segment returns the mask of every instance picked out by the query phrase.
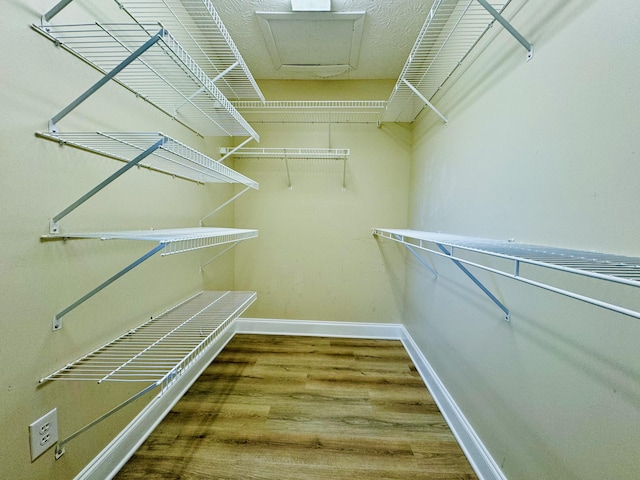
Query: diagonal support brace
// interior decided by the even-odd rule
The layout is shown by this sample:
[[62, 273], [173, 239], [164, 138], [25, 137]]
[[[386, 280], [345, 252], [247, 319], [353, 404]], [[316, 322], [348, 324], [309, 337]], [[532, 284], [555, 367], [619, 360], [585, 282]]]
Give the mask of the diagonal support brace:
[[107, 83], [166, 35], [166, 30], [162, 28], [154, 35], [117, 66], [105, 75], [97, 82], [80, 96], [52, 118], [49, 122], [49, 128], [52, 133], [57, 133], [57, 123]]
[[510, 313], [509, 309], [492, 294], [470, 271], [459, 261], [452, 257], [452, 252], [450, 251], [444, 246], [442, 244], [436, 243], [439, 248], [446, 256], [450, 257], [454, 264], [468, 276], [504, 313], [506, 322], [510, 322]]
[[62, 317], [64, 316], [99, 292], [143, 262], [165, 248], [165, 243], [161, 243], [155, 247], [144, 255], [123, 269], [95, 288], [75, 302], [55, 315], [53, 321], [53, 331], [59, 330], [62, 326]]
[[436, 279], [438, 278], [438, 274], [435, 269], [418, 254], [413, 247], [402, 241], [400, 237], [396, 235], [393, 235], [395, 239], [407, 248], [409, 252], [413, 254], [415, 258], [433, 274]]
[[492, 5], [486, 0], [477, 0], [494, 18], [497, 21], [527, 50], [527, 62], [532, 58], [534, 53], [534, 49], [533, 45], [524, 38], [502, 15], [494, 9]]
[[62, 0], [42, 16], [42, 20], [43, 24], [46, 24], [55, 16], [74, 0]]
[[445, 124], [448, 124], [448, 120], [429, 100], [414, 86], [404, 78], [402, 80], [407, 86], [407, 87], [411, 89], [415, 95], [419, 97], [428, 107], [442, 119]]
[[55, 216], [50, 219], [50, 233], [55, 234], [59, 233], [59, 221], [74, 210], [129, 170], [140, 163], [143, 160], [154, 152], [154, 151], [163, 146], [166, 141], [166, 137], [163, 137], [157, 142], [106, 179]]

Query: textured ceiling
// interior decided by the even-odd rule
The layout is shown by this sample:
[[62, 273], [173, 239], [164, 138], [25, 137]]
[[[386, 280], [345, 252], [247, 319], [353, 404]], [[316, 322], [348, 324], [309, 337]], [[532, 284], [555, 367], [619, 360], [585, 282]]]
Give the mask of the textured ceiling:
[[[433, 0], [332, 0], [332, 11], [343, 12], [366, 11], [359, 61], [356, 68], [329, 78], [336, 79], [397, 79], [431, 7]], [[291, 12], [291, 0], [213, 0], [213, 4], [232, 37], [254, 77], [258, 79], [284, 79], [319, 78], [315, 73], [303, 71], [297, 72], [290, 69], [276, 70], [270, 55], [258, 22], [255, 11]], [[323, 46], [315, 44], [307, 46], [310, 52]], [[291, 42], [301, 41], [292, 37]]]

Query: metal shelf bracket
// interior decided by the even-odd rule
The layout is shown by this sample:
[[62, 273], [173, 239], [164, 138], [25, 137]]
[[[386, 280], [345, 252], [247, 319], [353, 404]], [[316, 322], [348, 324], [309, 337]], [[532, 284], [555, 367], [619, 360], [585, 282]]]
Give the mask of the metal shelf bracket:
[[448, 120], [428, 99], [415, 87], [409, 82], [403, 78], [402, 80], [404, 84], [412, 90], [416, 96], [422, 100], [430, 109], [440, 117], [447, 127]]
[[439, 243], [436, 243], [439, 249], [447, 256], [451, 258], [452, 262], [480, 288], [492, 301], [494, 303], [504, 312], [505, 316], [505, 320], [510, 323], [511, 321], [510, 313], [509, 309], [492, 294], [490, 290], [483, 285], [461, 262], [453, 258], [453, 248], [449, 250], [443, 245]]
[[531, 60], [534, 53], [534, 49], [533, 45], [524, 38], [504, 17], [491, 6], [487, 0], [477, 0], [494, 18], [497, 21], [527, 50], [527, 61]]
[[132, 263], [121, 270], [72, 304], [55, 315], [53, 321], [53, 331], [61, 330], [62, 324], [61, 318], [80, 305], [85, 302], [128, 272], [148, 259], [158, 252], [165, 248], [164, 243], [161, 243]]
[[77, 200], [55, 216], [50, 219], [50, 233], [55, 234], [59, 233], [59, 221], [89, 199], [114, 181], [126, 172], [135, 166], [163, 145], [166, 141], [166, 137], [163, 137], [146, 150], [125, 165], [117, 171]]
[[160, 30], [124, 60], [99, 80], [92, 86], [66, 107], [52, 118], [49, 122], [49, 128], [52, 133], [58, 133], [57, 123], [92, 95], [103, 86], [114, 78], [118, 74], [155, 44], [167, 34], [165, 28], [160, 28]]

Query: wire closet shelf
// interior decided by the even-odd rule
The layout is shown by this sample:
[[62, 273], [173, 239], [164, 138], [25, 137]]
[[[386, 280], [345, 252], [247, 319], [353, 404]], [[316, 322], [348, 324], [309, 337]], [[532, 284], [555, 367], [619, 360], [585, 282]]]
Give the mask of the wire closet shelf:
[[202, 135], [219, 136], [250, 136], [256, 140], [260, 137], [227, 99], [197, 63], [161, 24], [93, 24], [33, 26], [51, 40], [85, 61], [107, 76], [111, 72], [116, 72], [114, 79], [170, 116]]
[[227, 99], [246, 100], [256, 99], [264, 102], [264, 97], [240, 53], [210, 0], [152, 0], [140, 1], [114, 0], [118, 5], [138, 23], [143, 24], [158, 22], [168, 29], [210, 78], [217, 78], [216, 84]]
[[[381, 118], [381, 122], [412, 122], [432, 98], [442, 87], [484, 34], [494, 21], [494, 17], [476, 0], [436, 0], [422, 28], [388, 101], [387, 108]], [[493, 2], [487, 2], [498, 12], [502, 12], [509, 2]]]
[[56, 133], [38, 132], [37, 136], [53, 141], [126, 162], [130, 161], [160, 141], [160, 146], [138, 164], [147, 168], [174, 176], [201, 183], [239, 183], [257, 190], [259, 187], [258, 183], [226, 166], [174, 139], [159, 132], [60, 132]]
[[162, 256], [176, 254], [244, 240], [257, 237], [258, 230], [228, 228], [202, 227], [200, 228], [166, 229], [152, 230], [116, 231], [49, 234], [42, 237], [46, 239], [60, 238], [69, 239], [129, 240], [136, 241], [146, 241], [157, 242]]
[[[520, 267], [524, 264], [587, 277], [633, 287], [640, 287], [640, 257], [633, 257], [512, 242], [452, 235], [412, 230], [373, 228], [374, 235], [401, 243], [411, 248], [416, 248], [503, 276], [510, 278], [629, 316], [640, 319], [640, 312], [552, 286], [540, 281], [534, 280]], [[455, 254], [457, 250], [472, 252], [499, 258], [513, 262], [513, 268], [511, 272], [503, 268], [495, 268], [484, 264], [482, 259], [473, 261]], [[431, 245], [436, 245], [440, 250], [434, 249]]]
[[56, 380], [106, 382], [147, 382], [162, 387], [162, 393], [198, 358], [205, 353], [207, 349], [222, 332], [256, 300], [256, 292], [214, 291], [206, 291], [199, 293], [167, 311], [51, 374], [41, 379], [40, 383]]
[[254, 101], [233, 101], [234, 105], [250, 123], [371, 123], [377, 124], [386, 106], [386, 101], [370, 100], [348, 100], [346, 101], [267, 101], [263, 103]]
[[227, 147], [223, 147], [219, 150], [221, 154], [231, 154], [237, 157], [260, 158], [270, 158], [311, 159], [326, 159], [345, 160], [349, 157], [350, 149], [302, 148], [245, 148], [235, 149]]

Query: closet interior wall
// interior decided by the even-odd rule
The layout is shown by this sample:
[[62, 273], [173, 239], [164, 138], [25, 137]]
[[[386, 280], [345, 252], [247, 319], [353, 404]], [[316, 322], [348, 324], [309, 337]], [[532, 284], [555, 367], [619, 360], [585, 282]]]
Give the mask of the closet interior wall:
[[[370, 234], [371, 224], [406, 224], [408, 193], [411, 130], [407, 125], [391, 124], [378, 127], [376, 123], [300, 123], [256, 123], [252, 125], [260, 135], [260, 147], [348, 148], [350, 152], [346, 165], [346, 179], [343, 191], [343, 161], [322, 159], [288, 160], [292, 186], [289, 190], [286, 166], [283, 159], [246, 158], [234, 160], [236, 170], [260, 183], [259, 201], [241, 196], [234, 205], [236, 225], [250, 225], [260, 231], [260, 237], [242, 245], [242, 254], [236, 254], [236, 287], [258, 292], [259, 300], [247, 310], [245, 317], [381, 323], [401, 322], [403, 267], [394, 273], [400, 284], [388, 276], [384, 258]], [[394, 83], [386, 81], [266, 81], [259, 84], [269, 100], [325, 100], [385, 100]]]
[[[634, 256], [639, 257], [640, 224], [637, 220], [640, 140], [636, 132], [640, 110], [639, 74], [640, 10], [632, 0], [613, 3], [601, 1], [573, 2], [513, 1], [506, 15], [535, 46], [535, 58], [525, 63], [523, 52], [505, 32], [493, 29], [474, 50], [474, 61], [464, 64], [433, 102], [448, 113], [448, 127], [431, 111], [424, 110], [414, 127], [408, 228], [412, 229]], [[503, 313], [449, 260], [425, 254], [440, 274], [437, 279], [411, 255], [407, 255], [406, 327], [507, 478], [632, 479], [640, 477], [637, 448], [640, 443], [640, 325], [637, 320], [474, 269], [473, 273], [511, 310], [511, 323], [505, 322]], [[598, 295], [636, 310], [640, 305], [637, 289], [538, 271], [538, 280], [591, 295]], [[391, 252], [402, 247], [396, 244], [382, 247]]]
[[[3, 477], [15, 479], [52, 478], [73, 478], [147, 403], [144, 398], [115, 414], [68, 445], [73, 451], [56, 462], [52, 448], [32, 464], [29, 453], [28, 425], [55, 406], [58, 410], [60, 439], [76, 431], [140, 390], [140, 384], [96, 385], [89, 382], [54, 382], [38, 387], [37, 380], [156, 315], [207, 286], [221, 291], [234, 288], [233, 254], [222, 256], [200, 273], [200, 266], [225, 247], [215, 247], [175, 256], [151, 259], [143, 266], [133, 270], [65, 317], [65, 327], [57, 332], [51, 332], [52, 315], [148, 251], [149, 245], [143, 242], [80, 240], [41, 242], [40, 237], [48, 232], [49, 218], [122, 166], [122, 162], [37, 138], [34, 132], [47, 130], [49, 118], [100, 78], [101, 74], [29, 28], [54, 2], [42, 0], [18, 0], [5, 3], [0, 27], [4, 33], [3, 70], [0, 80], [0, 102], [5, 113], [0, 120], [0, 139], [3, 173], [0, 178], [1, 217], [3, 225], [3, 253], [0, 259], [0, 302], [3, 306], [1, 356], [8, 366], [0, 374], [1, 398], [0, 428], [5, 433], [0, 454]], [[61, 227], [68, 231], [139, 230], [198, 226], [200, 218], [234, 195], [235, 186], [227, 184], [204, 185], [135, 167], [61, 221]], [[233, 138], [201, 138], [114, 82], [108, 83], [61, 122], [64, 131], [160, 131], [216, 159], [220, 146], [231, 146]], [[69, 21], [81, 23], [104, 17], [112, 2], [75, 2], [64, 11]], [[235, 226], [233, 207], [221, 210], [206, 226]]]

